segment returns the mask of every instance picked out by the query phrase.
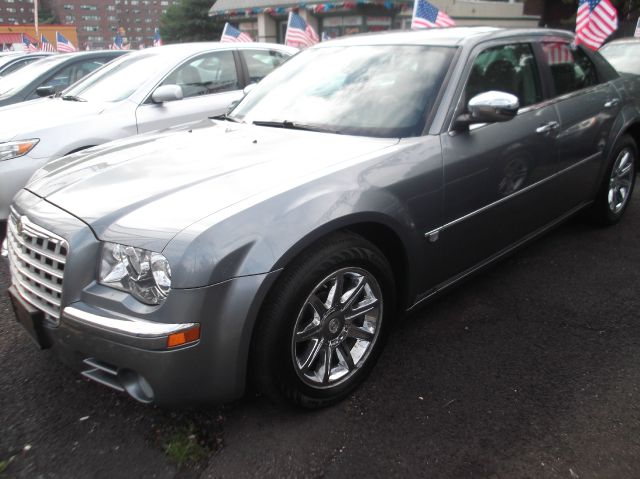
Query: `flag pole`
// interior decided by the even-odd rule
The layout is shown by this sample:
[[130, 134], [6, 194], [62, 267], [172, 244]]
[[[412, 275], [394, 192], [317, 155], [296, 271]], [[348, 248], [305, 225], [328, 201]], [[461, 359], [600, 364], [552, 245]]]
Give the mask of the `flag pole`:
[[413, 23], [416, 16], [417, 7], [420, 0], [414, 0], [414, 4], [413, 9], [411, 23], [410, 29], [413, 29]]
[[34, 24], [36, 36], [37, 39], [39, 36], [38, 15], [38, 0], [34, 0]]

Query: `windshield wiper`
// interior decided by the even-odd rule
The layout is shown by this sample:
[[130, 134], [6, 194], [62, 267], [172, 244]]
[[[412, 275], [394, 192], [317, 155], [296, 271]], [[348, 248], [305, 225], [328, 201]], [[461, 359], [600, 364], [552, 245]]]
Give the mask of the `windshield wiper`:
[[84, 99], [80, 97], [73, 95], [63, 95], [61, 98], [66, 101], [86, 102], [87, 100]]
[[230, 116], [226, 113], [218, 115], [210, 117], [209, 118], [211, 119], [228, 121], [236, 123], [242, 123], [242, 122], [234, 117]]
[[305, 124], [301, 123], [284, 120], [285, 121], [253, 121], [252, 123], [257, 126], [275, 127], [289, 129], [310, 131], [327, 133], [340, 134], [340, 131], [331, 129], [316, 125]]

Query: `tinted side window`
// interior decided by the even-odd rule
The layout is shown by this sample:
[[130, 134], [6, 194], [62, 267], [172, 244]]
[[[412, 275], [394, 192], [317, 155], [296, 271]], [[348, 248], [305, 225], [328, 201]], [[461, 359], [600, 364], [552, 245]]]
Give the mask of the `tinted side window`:
[[240, 86], [238, 80], [234, 57], [232, 51], [221, 51], [200, 56], [182, 65], [172, 72], [164, 81], [162, 85], [175, 84], [181, 86], [185, 98], [229, 91], [238, 90]]
[[512, 94], [518, 97], [521, 108], [542, 101], [542, 96], [538, 71], [532, 48], [529, 44], [512, 44], [489, 48], [481, 52], [475, 59], [468, 79], [464, 97], [466, 102], [478, 94], [489, 91], [500, 91]]
[[289, 58], [280, 52], [272, 50], [241, 50], [241, 54], [247, 65], [249, 76], [249, 83], [254, 83], [258, 82], [268, 74], [283, 63]]
[[588, 57], [579, 49], [573, 49], [568, 43], [554, 42], [548, 42], [542, 44], [545, 57], [550, 69], [556, 95], [563, 95], [589, 87], [598, 83], [596, 68]]

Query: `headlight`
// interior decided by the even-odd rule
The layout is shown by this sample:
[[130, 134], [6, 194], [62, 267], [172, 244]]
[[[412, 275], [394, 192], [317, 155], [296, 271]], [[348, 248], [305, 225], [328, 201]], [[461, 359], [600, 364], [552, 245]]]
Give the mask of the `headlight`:
[[22, 156], [26, 154], [34, 148], [39, 141], [39, 139], [32, 139], [28, 140], [24, 140], [0, 143], [0, 161], [7, 160]]
[[167, 259], [161, 254], [138, 248], [112, 243], [104, 243], [102, 253], [99, 277], [99, 283], [130, 293], [137, 299], [145, 304], [156, 305], [161, 304], [165, 299], [171, 290], [171, 270]]

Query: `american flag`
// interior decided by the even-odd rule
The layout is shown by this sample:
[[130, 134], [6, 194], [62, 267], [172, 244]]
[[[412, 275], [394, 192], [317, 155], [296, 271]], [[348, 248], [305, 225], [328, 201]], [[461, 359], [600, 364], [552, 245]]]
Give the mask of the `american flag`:
[[123, 40], [122, 36], [119, 31], [118, 33], [117, 31], [115, 38], [114, 36], [114, 41], [112, 45], [111, 44], [111, 49], [116, 50], [120, 50], [124, 49]]
[[41, 34], [40, 47], [40, 51], [47, 52], [55, 52], [55, 50], [52, 45], [47, 39], [44, 34]]
[[299, 47], [307, 47], [319, 42], [319, 37], [313, 28], [305, 22], [303, 18], [294, 12], [290, 12], [287, 27], [285, 38], [285, 44], [290, 46]]
[[242, 32], [238, 29], [226, 22], [221, 36], [220, 42], [253, 42], [252, 38], [246, 33]]
[[75, 52], [76, 50], [75, 46], [61, 34], [58, 32], [56, 32], [57, 51], [62, 53]]
[[24, 34], [22, 34], [22, 42], [26, 51], [29, 52], [34, 52], [38, 51], [38, 50], [35, 44]]
[[414, 8], [411, 26], [412, 29], [440, 27], [450, 27], [455, 25], [455, 23], [448, 15], [437, 8], [426, 0], [416, 0], [414, 4]]
[[593, 50], [597, 50], [604, 42], [618, 27], [618, 21], [617, 10], [612, 4], [610, 0], [580, 0], [576, 20], [576, 32], [577, 42], [585, 45]]
[[573, 54], [569, 45], [565, 43], [553, 42], [543, 43], [543, 50], [547, 58], [548, 65], [556, 65], [566, 63], [572, 63], [574, 60]]
[[640, 18], [639, 18], [637, 23], [634, 36], [638, 38], [640, 38]]
[[153, 41], [153, 46], [156, 47], [162, 46], [163, 44], [160, 34], [159, 30], [157, 27], [155, 30]]

